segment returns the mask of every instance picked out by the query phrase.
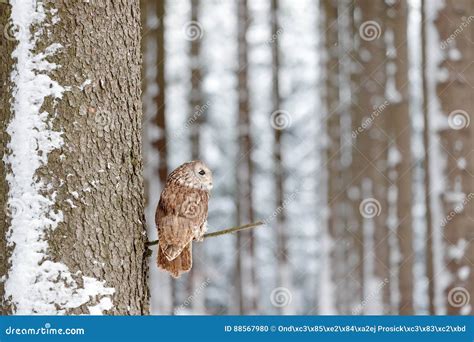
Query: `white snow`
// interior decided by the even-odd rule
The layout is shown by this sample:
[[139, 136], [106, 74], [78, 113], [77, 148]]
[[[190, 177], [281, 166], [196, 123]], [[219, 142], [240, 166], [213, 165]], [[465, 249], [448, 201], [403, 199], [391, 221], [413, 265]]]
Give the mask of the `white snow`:
[[[9, 262], [11, 266], [5, 284], [5, 298], [9, 298], [14, 305], [16, 314], [64, 314], [66, 310], [80, 306], [96, 296], [113, 295], [114, 289], [105, 287], [104, 282], [88, 277], [82, 277], [84, 287], [80, 286], [76, 280], [81, 277], [81, 271], [73, 275], [65, 264], [49, 260], [48, 251], [47, 233], [56, 228], [63, 218], [62, 212], [54, 210], [55, 193], [48, 195], [52, 187], [36, 177], [36, 171], [47, 163], [48, 154], [63, 145], [62, 133], [51, 129], [51, 118], [61, 113], [40, 112], [45, 98], [61, 99], [63, 93], [67, 88], [60, 85], [48, 76], [48, 72], [60, 66], [49, 62], [45, 59], [61, 49], [61, 44], [53, 44], [35, 55], [36, 41], [43, 33], [41, 26], [46, 17], [42, 3], [38, 3], [34, 0], [11, 0], [12, 23], [22, 28], [15, 35], [18, 42], [12, 56], [17, 62], [11, 74], [11, 80], [13, 84], [12, 118], [6, 130], [11, 139], [8, 145], [10, 152], [4, 157], [4, 161], [12, 170], [6, 175], [9, 186], [8, 205], [11, 210], [11, 223], [7, 236], [8, 245], [14, 248]], [[33, 25], [40, 28], [34, 33], [29, 32]]]
[[110, 310], [113, 306], [113, 304], [110, 298], [108, 297], [103, 297], [98, 304], [93, 306], [88, 306], [89, 313], [92, 315], [103, 315], [103, 312], [106, 310]]

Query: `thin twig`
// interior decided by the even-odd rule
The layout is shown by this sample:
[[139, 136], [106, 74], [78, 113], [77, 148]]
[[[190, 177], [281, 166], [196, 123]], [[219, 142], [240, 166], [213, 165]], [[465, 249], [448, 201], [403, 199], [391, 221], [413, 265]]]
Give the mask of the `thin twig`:
[[[257, 222], [248, 224], [240, 226], [233, 227], [225, 229], [210, 233], [204, 234], [203, 238], [215, 237], [218, 236], [222, 235], [236, 232], [242, 230], [254, 228], [260, 226], [264, 224], [264, 222], [260, 221]], [[147, 247], [155, 245], [157, 245], [159, 240], [153, 240], [155, 241], [150, 241], [145, 244]]]

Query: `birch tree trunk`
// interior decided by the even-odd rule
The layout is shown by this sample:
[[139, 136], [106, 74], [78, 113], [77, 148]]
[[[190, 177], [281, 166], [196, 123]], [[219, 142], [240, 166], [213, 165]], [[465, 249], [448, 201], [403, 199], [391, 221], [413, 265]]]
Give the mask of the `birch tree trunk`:
[[12, 106], [2, 106], [2, 117], [9, 139], [6, 155], [8, 190], [2, 188], [2, 196], [8, 191], [8, 227], [7, 240], [11, 247], [7, 254], [9, 261], [4, 297], [11, 306], [8, 312], [20, 314], [38, 313], [43, 314], [148, 314], [147, 263], [144, 244], [145, 238], [141, 145], [140, 59], [140, 12], [138, 2], [79, 2], [43, 3], [31, 0], [25, 2], [12, 2], [12, 22], [19, 27], [14, 36], [18, 41], [14, 52], [17, 71], [8, 70], [13, 88], [9, 93]]

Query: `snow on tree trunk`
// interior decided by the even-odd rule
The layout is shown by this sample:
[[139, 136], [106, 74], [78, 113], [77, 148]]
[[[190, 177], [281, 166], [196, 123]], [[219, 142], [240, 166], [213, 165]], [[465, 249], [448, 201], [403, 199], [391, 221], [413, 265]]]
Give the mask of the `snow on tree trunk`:
[[6, 234], [9, 269], [4, 280], [4, 297], [12, 314], [144, 314], [148, 312], [147, 266], [144, 254], [146, 237], [143, 214], [143, 196], [141, 148], [140, 57], [140, 14], [138, 3], [116, 3], [76, 2], [65, 5], [22, 0], [11, 2], [11, 20], [16, 29], [12, 31], [17, 42], [12, 55], [15, 60], [10, 73], [10, 114], [3, 106], [2, 115], [9, 140], [3, 160], [6, 164], [8, 230]]

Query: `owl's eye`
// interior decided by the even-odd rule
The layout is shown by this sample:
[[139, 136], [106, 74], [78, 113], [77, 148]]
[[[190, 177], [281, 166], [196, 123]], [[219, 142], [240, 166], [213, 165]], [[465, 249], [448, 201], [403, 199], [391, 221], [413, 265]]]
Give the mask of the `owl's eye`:
[[204, 170], [200, 170], [198, 173], [201, 175], [205, 175], [205, 171]]

